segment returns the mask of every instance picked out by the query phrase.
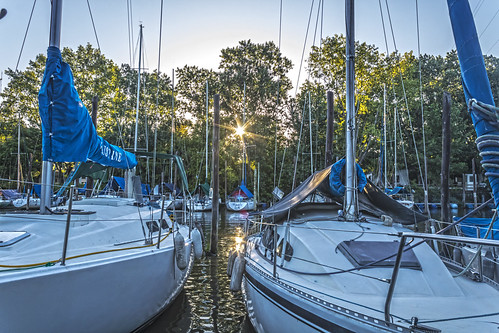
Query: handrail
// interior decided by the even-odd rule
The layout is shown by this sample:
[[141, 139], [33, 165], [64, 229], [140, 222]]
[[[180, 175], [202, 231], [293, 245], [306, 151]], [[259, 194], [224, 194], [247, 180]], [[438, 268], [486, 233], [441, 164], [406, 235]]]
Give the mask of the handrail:
[[457, 236], [437, 234], [427, 234], [411, 232], [401, 232], [396, 234], [389, 234], [391, 235], [400, 237], [400, 242], [394, 267], [390, 281], [390, 285], [385, 302], [385, 320], [388, 324], [390, 321], [390, 307], [397, 278], [400, 267], [402, 256], [407, 238], [418, 238], [426, 240], [430, 240], [447, 241], [459, 243], [464, 243], [477, 245], [492, 246], [499, 247], [499, 240], [479, 239]]

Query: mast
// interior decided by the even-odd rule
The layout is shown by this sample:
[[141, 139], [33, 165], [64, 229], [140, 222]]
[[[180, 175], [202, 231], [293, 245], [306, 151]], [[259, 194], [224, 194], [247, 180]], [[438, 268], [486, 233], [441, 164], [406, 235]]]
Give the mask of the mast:
[[137, 151], [138, 137], [138, 130], [139, 112], [140, 94], [141, 72], [141, 58], [142, 48], [143, 26], [144, 25], [140, 24], [139, 37], [139, 51], [138, 72], [137, 92], [136, 111], [136, 121], [135, 126], [134, 147], [134, 153], [138, 152]]
[[206, 165], [205, 170], [206, 168], [205, 177], [205, 181], [207, 181], [208, 177], [208, 144], [209, 126], [208, 122], [209, 116], [209, 91], [208, 80], [206, 80], [206, 127], [205, 146], [205, 153]]
[[346, 185], [345, 183], [346, 190], [344, 208], [344, 215], [347, 221], [355, 220], [357, 208], [356, 196], [355, 149], [355, 109], [354, 105], [355, 101], [354, 91], [355, 87], [355, 51], [354, 20], [354, 0], [346, 0], [345, 6], [346, 12], [346, 97], [346, 166]]
[[[245, 187], [246, 185], [246, 148], [244, 140], [244, 136], [242, 136], [243, 150], [243, 178], [242, 182]], [[246, 84], [244, 80], [243, 97], [243, 122], [242, 126], [244, 130], [245, 127], [245, 118], [246, 98]]]
[[[174, 152], [174, 142], [175, 122], [175, 115], [174, 108], [175, 104], [174, 89], [175, 85], [174, 84], [174, 69], [172, 69], [172, 109], [171, 130], [171, 147], [170, 151], [173, 156]], [[171, 160], [170, 165], [170, 183], [173, 183], [173, 160]]]
[[[40, 214], [47, 214], [49, 213], [47, 208], [51, 206], [52, 186], [53, 177], [52, 174], [53, 166], [53, 162], [47, 161], [44, 160], [42, 166], [41, 187], [40, 210]], [[60, 48], [61, 21], [62, 19], [62, 0], [52, 0], [51, 13], [50, 31], [49, 42], [49, 46], [53, 46]]]
[[393, 187], [395, 188], [397, 185], [397, 120], [398, 112], [396, 107], [395, 106], [394, 113], [394, 183]]
[[384, 100], [383, 117], [383, 121], [384, 141], [384, 189], [388, 188], [387, 187], [387, 150], [386, 143], [387, 143], [386, 136], [386, 88], [385, 84], [383, 85], [384, 91], [384, 96], [383, 94]]
[[308, 91], [309, 101], [308, 99], [309, 113], [309, 122], [310, 150], [310, 156], [311, 170], [311, 174], [315, 173], [314, 172], [313, 153], [313, 145], [312, 132], [312, 128], [311, 105], [311, 98], [310, 91]]

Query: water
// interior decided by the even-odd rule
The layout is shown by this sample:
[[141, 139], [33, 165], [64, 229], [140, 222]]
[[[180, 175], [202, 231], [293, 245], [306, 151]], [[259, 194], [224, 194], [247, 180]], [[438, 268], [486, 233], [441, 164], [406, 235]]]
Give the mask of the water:
[[[195, 262], [193, 269], [183, 291], [165, 312], [150, 326], [143, 331], [147, 333], [172, 332], [235, 332], [250, 333], [254, 332], [246, 313], [242, 292], [231, 292], [229, 288], [230, 280], [227, 274], [227, 260], [229, 250], [234, 247], [236, 242], [235, 237], [241, 236], [245, 215], [238, 213], [227, 213], [221, 208], [218, 235], [218, 256], [204, 256]], [[195, 213], [194, 220], [202, 226], [206, 245], [209, 244], [211, 232], [211, 212]]]

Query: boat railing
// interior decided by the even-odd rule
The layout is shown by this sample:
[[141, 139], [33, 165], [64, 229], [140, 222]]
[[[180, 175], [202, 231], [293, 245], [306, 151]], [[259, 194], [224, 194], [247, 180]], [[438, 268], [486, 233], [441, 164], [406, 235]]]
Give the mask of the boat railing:
[[[399, 237], [400, 241], [391, 278], [384, 309], [385, 319], [388, 323], [390, 320], [390, 307], [399, 271], [403, 253], [427, 241], [433, 241], [447, 243], [473, 245], [479, 246], [477, 250], [477, 254], [470, 262], [462, 273], [469, 268], [470, 265], [477, 257], [478, 261], [478, 279], [476, 280], [482, 281], [483, 274], [483, 270], [481, 254], [481, 248], [484, 246], [489, 246], [495, 248], [499, 247], [499, 241], [491, 239], [472, 238], [468, 237], [457, 236], [438, 234], [431, 234], [411, 232], [402, 232], [394, 235]], [[421, 239], [421, 241], [406, 248], [406, 240], [409, 239]]]

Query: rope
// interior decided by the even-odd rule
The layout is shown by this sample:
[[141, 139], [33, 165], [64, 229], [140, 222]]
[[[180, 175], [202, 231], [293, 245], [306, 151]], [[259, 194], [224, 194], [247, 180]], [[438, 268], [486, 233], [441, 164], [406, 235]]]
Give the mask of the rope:
[[[156, 243], [148, 244], [140, 246], [129, 247], [125, 248], [113, 249], [98, 251], [67, 257], [66, 260], [70, 260], [88, 256], [106, 253], [137, 249], [145, 248], [155, 246], [159, 243], [157, 242]], [[13, 268], [17, 269], [22, 268], [34, 268], [47, 266], [52, 266], [60, 262], [61, 262], [61, 258], [56, 260], [51, 260], [46, 262], [30, 264], [20, 265], [0, 265], [0, 267], [5, 268]], [[170, 229], [169, 231], [159, 242], [160, 243], [164, 241], [172, 232]], [[5, 271], [7, 270], [2, 270]]]

